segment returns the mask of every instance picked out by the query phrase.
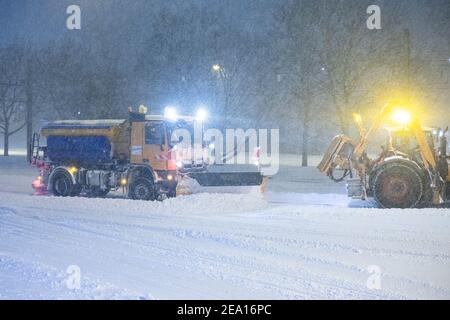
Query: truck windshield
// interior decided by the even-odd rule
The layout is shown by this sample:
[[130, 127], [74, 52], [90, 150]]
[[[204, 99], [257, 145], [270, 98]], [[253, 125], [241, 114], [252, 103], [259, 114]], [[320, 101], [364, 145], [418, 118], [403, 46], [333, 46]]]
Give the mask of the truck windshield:
[[146, 124], [145, 129], [145, 143], [151, 145], [162, 145], [164, 142], [164, 127], [162, 122], [151, 122]]

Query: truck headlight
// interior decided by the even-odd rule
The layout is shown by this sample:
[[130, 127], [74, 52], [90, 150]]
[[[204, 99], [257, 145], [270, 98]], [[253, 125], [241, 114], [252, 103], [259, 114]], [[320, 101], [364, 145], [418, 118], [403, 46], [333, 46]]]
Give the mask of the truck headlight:
[[207, 118], [208, 117], [208, 113], [207, 113], [206, 109], [202, 108], [199, 108], [196, 113], [196, 120], [200, 122], [204, 122]]
[[169, 120], [174, 121], [176, 121], [178, 118], [178, 116], [177, 112], [175, 108], [171, 106], [166, 106], [164, 110], [164, 117]]

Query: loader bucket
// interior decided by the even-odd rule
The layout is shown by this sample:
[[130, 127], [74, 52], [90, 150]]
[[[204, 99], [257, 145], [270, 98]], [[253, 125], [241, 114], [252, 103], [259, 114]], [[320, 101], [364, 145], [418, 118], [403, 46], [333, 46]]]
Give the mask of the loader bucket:
[[337, 157], [347, 144], [353, 145], [351, 138], [345, 135], [339, 135], [334, 137], [324, 155], [321, 161], [317, 167], [321, 173], [325, 173], [329, 172], [330, 168], [336, 165], [335, 161]]

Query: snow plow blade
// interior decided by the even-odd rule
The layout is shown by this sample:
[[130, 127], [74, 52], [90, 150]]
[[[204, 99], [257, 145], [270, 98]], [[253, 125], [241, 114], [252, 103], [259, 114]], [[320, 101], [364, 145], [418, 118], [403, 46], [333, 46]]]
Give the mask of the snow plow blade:
[[191, 194], [204, 192], [211, 193], [249, 193], [258, 190], [263, 193], [269, 178], [264, 176], [258, 171], [253, 172], [231, 171], [221, 171], [213, 170], [186, 173], [177, 184], [177, 194]]
[[189, 177], [196, 180], [201, 186], [206, 187], [229, 186], [258, 186], [262, 184], [263, 180], [263, 176], [258, 172], [248, 172], [244, 173], [240, 172], [225, 172], [221, 173], [217, 172], [198, 172], [194, 173], [188, 174]]

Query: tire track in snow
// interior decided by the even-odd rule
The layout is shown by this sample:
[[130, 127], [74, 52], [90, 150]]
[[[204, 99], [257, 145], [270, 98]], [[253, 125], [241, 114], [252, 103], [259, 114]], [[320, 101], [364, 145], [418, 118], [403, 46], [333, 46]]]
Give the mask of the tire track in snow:
[[[76, 226], [76, 227], [68, 223], [55, 222], [35, 216], [28, 216], [23, 214], [19, 214], [21, 217], [36, 220], [40, 222], [64, 228], [72, 229], [78, 232], [83, 232], [105, 238], [117, 242], [125, 242], [131, 245], [140, 245], [146, 247], [150, 245], [154, 248], [158, 248], [159, 250], [169, 252], [173, 255], [177, 255], [185, 258], [195, 256], [195, 258], [210, 262], [210, 263], [223, 264], [223, 259], [219, 258], [215, 259], [210, 258], [211, 253], [209, 252], [199, 255], [199, 252], [191, 249], [184, 253], [179, 251], [177, 248], [173, 249], [161, 246], [156, 246], [154, 242], [144, 243], [138, 243], [134, 241], [118, 238], [117, 235], [111, 235], [104, 232], [94, 231], [88, 228]], [[348, 285], [329, 283], [322, 280], [311, 280], [309, 275], [306, 277], [293, 276], [287, 273], [282, 273], [272, 272], [259, 266], [253, 265], [250, 268], [247, 263], [243, 263], [238, 261], [228, 261], [225, 265], [227, 267], [231, 266], [246, 270], [255, 270], [256, 267], [261, 273], [269, 274], [273, 277], [279, 276], [278, 277], [288, 278], [295, 282], [310, 283], [314, 283], [318, 286], [330, 287], [341, 290], [352, 292], [357, 295], [362, 293], [359, 289], [352, 288]], [[281, 292], [290, 292], [294, 294], [294, 296], [305, 296], [296, 291], [293, 288], [277, 285], [272, 282], [263, 281], [259, 280], [258, 283], [263, 284], [267, 287], [272, 289], [277, 288]], [[255, 283], [255, 279], [251, 279], [235, 274], [231, 278], [239, 278], [245, 282], [250, 286]], [[371, 297], [380, 297], [377, 295], [367, 295]], [[313, 293], [307, 290], [307, 292], [310, 296]], [[320, 298], [319, 294], [316, 298]]]
[[[199, 279], [209, 278], [230, 282], [256, 293], [294, 298], [305, 297], [323, 298], [324, 295], [338, 297], [403, 298], [400, 294], [384, 291], [380, 293], [372, 293], [350, 281], [320, 271], [316, 272], [314, 267], [294, 268], [286, 259], [290, 256], [300, 262], [330, 267], [335, 273], [339, 268], [359, 272], [354, 264], [347, 265], [331, 257], [325, 259], [307, 254], [299, 253], [294, 250], [299, 244], [310, 245], [325, 252], [338, 253], [353, 253], [355, 246], [345, 244], [346, 241], [379, 243], [380, 239], [385, 243], [401, 241], [398, 230], [394, 236], [383, 237], [353, 233], [322, 231], [328, 225], [320, 222], [313, 221], [300, 229], [290, 226], [296, 217], [284, 214], [275, 225], [267, 225], [264, 218], [271, 210], [266, 210], [258, 217], [257, 213], [249, 215], [257, 218], [249, 218], [244, 214], [237, 213], [232, 215], [207, 217], [151, 214], [147, 222], [144, 215], [121, 216], [113, 209], [105, 209], [105, 214], [91, 216], [90, 212], [81, 206], [75, 209], [45, 208], [46, 213], [33, 213], [36, 208], [13, 206], [21, 220], [15, 221], [11, 219], [14, 214], [9, 211], [0, 215], [0, 220], [9, 222], [32, 239], [45, 240], [50, 244], [54, 242], [62, 248], [77, 238], [91, 239], [80, 243], [80, 252], [86, 249], [90, 255], [95, 255], [95, 242], [100, 238], [116, 247], [119, 243], [131, 250], [130, 263], [141, 263], [151, 265], [158, 261], [162, 265], [180, 269], [187, 267]], [[425, 282], [415, 282], [414, 285], [424, 285], [430, 294], [435, 289], [441, 294], [448, 292], [428, 286]], [[56, 230], [53, 234], [41, 235], [40, 231], [49, 229], [42, 225], [52, 225]], [[410, 283], [411, 279], [392, 276], [395, 281]], [[270, 265], [266, 262], [267, 257], [281, 263]], [[282, 228], [287, 237], [279, 236], [278, 225]], [[420, 245], [421, 241], [407, 241], [407, 245]], [[175, 241], [178, 235], [184, 232], [187, 237]], [[185, 282], [179, 285], [188, 291], [189, 285]], [[388, 254], [381, 251], [372, 251], [371, 254]], [[302, 232], [301, 239], [296, 238], [296, 232]], [[323, 239], [319, 241], [311, 240], [311, 236]], [[232, 232], [222, 232], [228, 227]], [[150, 256], [137, 257], [139, 253]], [[173, 282], [183, 279], [178, 276]], [[369, 245], [369, 249], [380, 249]], [[297, 221], [308, 222], [306, 218]], [[95, 199], [87, 199], [83, 201], [95, 201]], [[402, 255], [396, 250], [395, 255]], [[437, 257], [427, 256], [432, 260]], [[390, 277], [389, 273], [382, 276]], [[145, 221], [148, 225], [141, 225]]]

